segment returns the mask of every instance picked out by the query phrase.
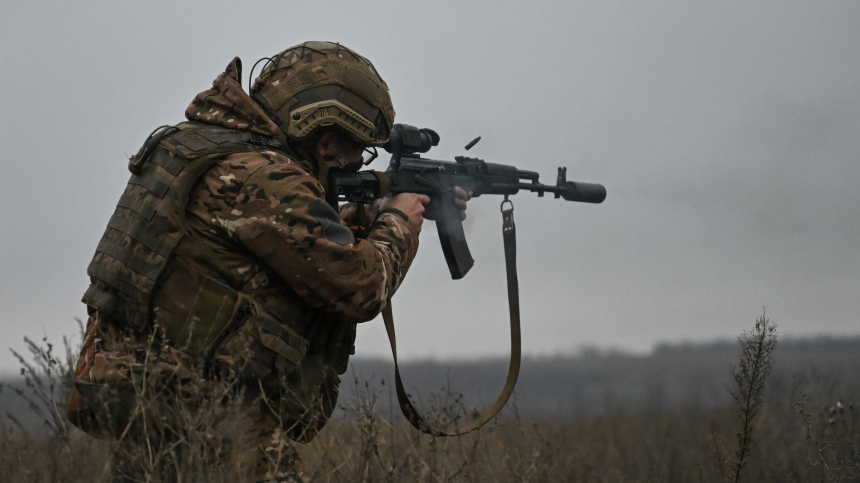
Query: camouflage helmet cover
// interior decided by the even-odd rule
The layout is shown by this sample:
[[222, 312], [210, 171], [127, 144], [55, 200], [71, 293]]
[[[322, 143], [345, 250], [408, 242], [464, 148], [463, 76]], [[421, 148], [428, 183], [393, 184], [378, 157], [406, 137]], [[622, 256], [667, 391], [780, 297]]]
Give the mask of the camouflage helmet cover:
[[382, 145], [388, 138], [395, 114], [389, 94], [387, 85], [377, 72], [370, 61], [339, 43], [312, 41], [292, 47], [271, 58], [264, 66], [251, 91], [251, 97], [264, 108], [290, 139], [300, 142], [318, 127], [337, 125], [362, 144]]

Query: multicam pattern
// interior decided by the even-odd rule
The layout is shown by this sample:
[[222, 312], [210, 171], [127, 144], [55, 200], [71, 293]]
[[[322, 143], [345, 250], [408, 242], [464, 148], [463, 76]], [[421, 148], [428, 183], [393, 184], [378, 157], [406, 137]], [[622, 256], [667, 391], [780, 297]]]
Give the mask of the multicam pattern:
[[242, 67], [241, 60], [237, 57], [230, 62], [224, 73], [220, 74], [213, 82], [213, 88], [199, 93], [186, 110], [186, 117], [234, 129], [250, 131], [274, 137], [283, 134], [278, 127], [264, 112], [261, 107], [249, 99], [241, 86], [241, 73]]
[[[313, 437], [331, 413], [337, 398], [338, 374], [344, 372], [355, 335], [355, 323], [373, 319], [401, 283], [418, 249], [418, 237], [400, 214], [385, 211], [374, 218], [366, 238], [354, 238], [332, 220], [340, 219], [334, 209], [318, 202], [326, 196], [322, 185], [311, 174], [310, 164], [274, 147], [225, 155], [202, 175], [190, 194], [184, 212], [193, 233], [180, 241], [152, 296], [152, 311], [161, 330], [154, 335], [137, 331], [91, 308], [86, 337], [75, 379], [96, 383], [127, 381], [142, 370], [185, 381], [197, 368], [194, 358], [182, 351], [183, 341], [171, 339], [170, 334], [181, 333], [190, 307], [194, 304], [202, 279], [213, 280], [243, 294], [278, 321], [309, 340], [306, 371], [293, 374], [285, 387], [274, 374], [256, 373], [260, 380], [247, 382], [285, 395], [280, 411], [289, 413], [291, 407], [316, 407], [317, 415], [278, 414], [281, 425], [292, 416], [308, 423], [300, 436], [290, 434], [290, 438], [305, 441]], [[188, 119], [283, 139], [283, 132], [242, 90], [239, 81], [241, 65], [236, 58], [207, 91], [198, 95], [185, 113]], [[74, 423], [86, 428], [93, 424], [93, 410], [76, 391], [69, 400], [68, 413]], [[228, 374], [235, 366], [236, 354], [222, 348], [214, 355], [214, 374]], [[277, 448], [282, 454], [294, 454], [284, 448], [283, 431], [265, 424], [260, 433], [270, 440], [260, 448]], [[292, 394], [310, 395], [307, 400], [289, 399]], [[153, 338], [164, 343], [151, 345]]]
[[360, 142], [380, 145], [385, 142], [392, 127], [395, 114], [387, 86], [370, 61], [339, 43], [325, 42], [307, 42], [290, 48], [268, 59], [251, 90], [251, 96], [282, 129], [292, 139], [301, 140], [311, 133], [316, 126], [336, 124], [348, 132]]
[[230, 156], [207, 172], [188, 204], [189, 220], [194, 227], [216, 239], [227, 236], [225, 242], [239, 244], [248, 255], [244, 257], [231, 256], [225, 263], [235, 280], [254, 290], [264, 289], [275, 279], [284, 283], [310, 306], [342, 319], [359, 322], [371, 319], [378, 314], [386, 300], [399, 286], [417, 248], [418, 240], [401, 217], [391, 213], [383, 213], [375, 221], [369, 236], [350, 245], [342, 245], [326, 238], [320, 218], [311, 214], [308, 206], [324, 198], [325, 193], [320, 183], [299, 164], [274, 151], [258, 153], [239, 153]]

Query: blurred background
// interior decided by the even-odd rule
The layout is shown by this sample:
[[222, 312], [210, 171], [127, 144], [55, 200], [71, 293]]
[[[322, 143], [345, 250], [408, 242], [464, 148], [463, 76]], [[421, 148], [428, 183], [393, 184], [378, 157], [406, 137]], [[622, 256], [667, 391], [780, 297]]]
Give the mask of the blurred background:
[[[86, 268], [129, 175], [125, 163], [155, 126], [183, 121], [185, 107], [238, 55], [244, 61], [243, 86], [254, 61], [309, 39], [339, 41], [370, 59], [390, 86], [398, 122], [436, 129], [442, 139], [432, 156], [452, 160], [474, 136], [483, 136], [470, 155], [539, 172], [543, 182], [554, 184], [557, 166], [568, 166], [568, 179], [604, 183], [609, 195], [602, 205], [586, 205], [521, 193], [515, 197], [524, 350], [531, 358], [609, 350], [642, 355], [660, 344], [702, 343], [735, 337], [765, 311], [789, 338], [860, 336], [860, 253], [857, 248], [860, 231], [860, 135], [860, 2], [787, 0], [750, 2], [665, 1], [452, 1], [416, 2], [331, 0], [326, 2], [4, 2], [0, 7], [0, 306], [0, 372], [13, 372], [18, 364], [5, 348], [23, 349], [22, 337], [55, 341], [78, 334], [74, 318], [87, 318], [80, 298], [88, 284]], [[509, 349], [499, 197], [480, 197], [470, 202], [466, 232], [476, 264], [465, 280], [451, 281], [432, 222], [425, 225], [419, 255], [394, 302], [400, 355], [406, 360], [502, 358]], [[390, 358], [388, 344], [380, 319], [360, 326], [356, 352], [363, 357]], [[384, 170], [386, 154], [370, 167]]]

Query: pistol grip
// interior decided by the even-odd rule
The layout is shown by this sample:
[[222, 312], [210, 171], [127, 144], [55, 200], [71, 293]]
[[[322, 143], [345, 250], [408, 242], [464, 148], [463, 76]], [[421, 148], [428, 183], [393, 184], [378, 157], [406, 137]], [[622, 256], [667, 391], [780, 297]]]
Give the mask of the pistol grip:
[[460, 211], [454, 201], [453, 195], [448, 193], [442, 193], [431, 198], [432, 209], [435, 213], [437, 229], [444, 255], [453, 280], [462, 279], [474, 264], [465, 236], [460, 215]]

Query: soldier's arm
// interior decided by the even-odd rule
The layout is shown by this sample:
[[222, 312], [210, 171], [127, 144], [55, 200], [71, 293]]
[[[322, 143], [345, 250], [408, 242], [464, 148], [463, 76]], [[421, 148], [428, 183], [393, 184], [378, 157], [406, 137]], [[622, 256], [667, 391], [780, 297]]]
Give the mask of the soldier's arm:
[[270, 267], [311, 305], [353, 321], [370, 320], [378, 314], [385, 300], [398, 288], [414, 257], [418, 246], [417, 231], [395, 210], [377, 216], [366, 239], [355, 239], [350, 229], [343, 225], [337, 212], [325, 202], [323, 188], [314, 177], [283, 164], [273, 164], [257, 169], [245, 181], [238, 195], [229, 221], [224, 225], [230, 236], [239, 242]]
[[358, 208], [358, 204], [353, 202], [345, 203], [341, 204], [338, 211], [341, 218], [345, 224], [355, 231], [358, 231], [367, 228], [364, 224], [371, 224], [376, 218], [379, 212], [379, 207], [382, 200], [378, 199], [372, 203], [364, 205], [365, 217], [363, 218], [359, 216]]

